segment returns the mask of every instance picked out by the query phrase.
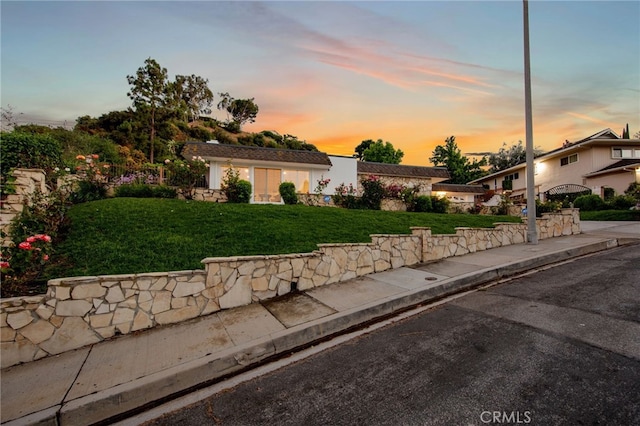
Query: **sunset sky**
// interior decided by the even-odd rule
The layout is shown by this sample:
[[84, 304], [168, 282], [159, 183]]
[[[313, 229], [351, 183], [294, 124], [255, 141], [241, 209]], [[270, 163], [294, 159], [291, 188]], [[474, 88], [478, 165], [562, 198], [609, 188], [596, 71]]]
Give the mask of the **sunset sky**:
[[[497, 151], [505, 141], [509, 146], [524, 139], [524, 109], [522, 1], [308, 2], [184, 2], [180, 1], [100, 2], [13, 2], [1, 1], [1, 105], [11, 105], [20, 121], [54, 125], [73, 124], [80, 115], [96, 116], [129, 107], [127, 74], [134, 74], [149, 56], [168, 69], [170, 80], [177, 74], [195, 74], [207, 79], [212, 92], [229, 92], [234, 98], [254, 98], [260, 109], [255, 123], [244, 128], [249, 131], [273, 130], [298, 136], [329, 154], [350, 155], [363, 139], [384, 139], [405, 152], [403, 164], [428, 165], [434, 147], [453, 134], [462, 152]], [[534, 144], [546, 151], [559, 147], [564, 141], [581, 139], [608, 127], [619, 133], [627, 122], [633, 135], [640, 130], [640, 1], [529, 1], [534, 134]], [[214, 109], [217, 119], [225, 116]]]

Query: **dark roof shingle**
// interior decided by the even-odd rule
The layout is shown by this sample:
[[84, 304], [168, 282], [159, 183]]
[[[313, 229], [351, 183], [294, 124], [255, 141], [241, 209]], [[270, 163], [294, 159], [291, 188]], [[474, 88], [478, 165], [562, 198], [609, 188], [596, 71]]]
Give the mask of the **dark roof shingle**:
[[223, 158], [232, 160], [236, 159], [249, 160], [282, 162], [286, 163], [313, 164], [331, 166], [332, 164], [327, 154], [322, 152], [258, 147], [250, 146], [200, 142], [187, 142], [184, 147], [182, 153], [183, 157], [188, 158], [195, 156], [219, 158]]
[[357, 166], [357, 174], [368, 174], [403, 177], [431, 177], [447, 179], [451, 177], [445, 167], [430, 167], [403, 165], [380, 163], [358, 161]]

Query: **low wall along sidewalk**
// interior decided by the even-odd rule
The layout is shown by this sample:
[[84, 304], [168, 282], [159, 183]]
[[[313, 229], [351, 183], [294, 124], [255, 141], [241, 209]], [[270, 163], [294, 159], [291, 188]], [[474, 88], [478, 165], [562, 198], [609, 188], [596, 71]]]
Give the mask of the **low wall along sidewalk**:
[[[313, 253], [264, 256], [250, 256], [203, 259], [204, 270], [50, 279], [46, 295], [0, 299], [1, 368], [65, 352], [120, 335], [157, 326], [179, 322], [288, 293], [294, 288], [305, 290], [378, 272], [512, 244], [524, 243], [526, 239], [526, 224], [499, 223], [493, 228], [457, 228], [455, 234], [432, 235], [430, 228], [412, 228], [410, 235], [371, 235], [372, 243], [350, 244], [320, 244]], [[565, 209], [556, 214], [547, 214], [537, 220], [538, 236], [542, 239], [580, 233], [578, 209]]]

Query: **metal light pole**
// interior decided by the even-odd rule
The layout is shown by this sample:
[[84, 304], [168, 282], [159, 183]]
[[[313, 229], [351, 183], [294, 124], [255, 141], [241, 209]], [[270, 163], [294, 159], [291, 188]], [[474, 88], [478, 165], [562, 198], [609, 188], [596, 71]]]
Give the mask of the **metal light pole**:
[[526, 143], [526, 178], [527, 216], [527, 241], [531, 244], [538, 244], [538, 237], [536, 227], [536, 212], [535, 193], [534, 170], [533, 136], [532, 123], [531, 79], [530, 72], [530, 58], [529, 35], [528, 0], [523, 0], [524, 45], [524, 66], [525, 88]]

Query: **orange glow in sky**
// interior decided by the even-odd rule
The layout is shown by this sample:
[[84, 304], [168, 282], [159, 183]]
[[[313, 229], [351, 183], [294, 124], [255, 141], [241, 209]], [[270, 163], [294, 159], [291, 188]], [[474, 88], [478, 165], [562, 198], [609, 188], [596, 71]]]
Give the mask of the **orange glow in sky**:
[[[431, 1], [317, 2], [307, 1], [285, 2], [1, 2], [1, 94], [3, 107], [11, 105], [23, 121], [54, 125], [73, 124], [80, 115], [96, 116], [131, 107], [126, 76], [134, 73], [150, 56], [168, 70], [169, 77], [194, 74], [206, 78], [213, 93], [227, 92], [236, 99], [253, 98], [260, 109], [255, 123], [244, 126], [246, 131], [270, 130], [293, 135], [332, 155], [352, 155], [356, 146], [367, 139], [388, 141], [405, 153], [402, 164], [427, 165], [434, 149], [452, 134], [463, 153], [497, 151], [504, 143], [515, 144], [524, 139], [524, 118], [522, 0], [493, 2]], [[640, 130], [640, 25], [640, 2], [618, 1], [592, 2], [529, 1], [534, 145], [545, 151], [560, 147], [565, 140], [579, 140], [608, 127], [619, 134], [628, 122], [632, 135]], [[216, 95], [213, 116], [221, 120], [227, 117], [215, 108], [219, 99]]]

